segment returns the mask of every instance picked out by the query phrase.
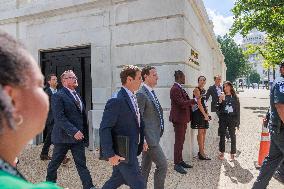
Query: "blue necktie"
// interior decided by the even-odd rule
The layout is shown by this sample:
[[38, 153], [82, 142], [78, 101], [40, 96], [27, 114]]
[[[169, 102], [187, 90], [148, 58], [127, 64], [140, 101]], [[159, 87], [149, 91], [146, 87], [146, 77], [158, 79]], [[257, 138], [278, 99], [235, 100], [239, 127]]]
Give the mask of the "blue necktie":
[[164, 123], [161, 111], [160, 112], [161, 107], [157, 97], [153, 89], [152, 91], [151, 91], [154, 97], [156, 103], [155, 104], [158, 111], [158, 112], [160, 119], [162, 134], [164, 130]]

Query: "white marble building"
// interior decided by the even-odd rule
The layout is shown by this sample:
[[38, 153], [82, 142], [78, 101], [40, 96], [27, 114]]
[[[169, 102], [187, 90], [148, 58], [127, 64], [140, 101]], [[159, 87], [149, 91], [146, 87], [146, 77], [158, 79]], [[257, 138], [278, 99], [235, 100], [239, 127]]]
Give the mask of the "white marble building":
[[[251, 64], [252, 65], [252, 69], [256, 71], [260, 76], [260, 82], [263, 83], [267, 82], [272, 79], [273, 76], [272, 69], [268, 75], [268, 70], [263, 67], [264, 58], [258, 53], [254, 53], [249, 55], [248, 60]], [[264, 33], [260, 32], [255, 29], [253, 29], [247, 36], [243, 38], [241, 46], [244, 51], [246, 50], [248, 45], [257, 45], [255, 46], [263, 45], [265, 42], [265, 37]], [[271, 78], [267, 78], [269, 74]]]
[[[75, 0], [0, 0], [0, 29], [7, 31], [23, 42], [38, 61], [41, 66], [46, 65], [41, 69], [45, 69], [50, 65], [44, 63], [43, 52], [53, 52], [60, 53], [61, 49], [67, 50], [71, 48], [86, 46], [90, 49], [90, 61], [91, 69], [86, 71], [90, 73], [91, 80], [90, 87], [91, 91], [90, 96], [92, 109], [89, 113], [93, 127], [98, 129], [105, 103], [120, 86], [119, 73], [123, 64], [134, 64], [140, 66], [148, 64], [156, 66], [160, 77], [157, 88], [157, 93], [165, 113], [165, 133], [162, 141], [162, 145], [169, 159], [173, 159], [174, 133], [172, 124], [168, 122], [170, 107], [169, 91], [174, 81], [173, 75], [175, 70], [179, 69], [184, 71], [186, 75], [186, 88], [192, 97], [192, 89], [196, 84], [198, 75], [205, 75], [208, 79], [207, 88], [213, 81], [213, 76], [218, 73], [225, 78], [226, 69], [223, 56], [220, 50], [213, 31], [213, 25], [208, 16], [201, 0]], [[189, 128], [188, 130], [184, 153], [187, 160], [191, 157], [196, 139]], [[58, 73], [59, 67], [60, 61], [56, 68]], [[82, 73], [84, 78], [86, 73]]]

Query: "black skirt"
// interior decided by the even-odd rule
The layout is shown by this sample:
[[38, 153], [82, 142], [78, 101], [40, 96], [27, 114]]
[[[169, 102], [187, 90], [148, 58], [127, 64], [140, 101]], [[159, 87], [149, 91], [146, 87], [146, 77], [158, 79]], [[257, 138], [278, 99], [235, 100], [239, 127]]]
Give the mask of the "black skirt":
[[203, 114], [199, 111], [201, 110], [197, 110], [193, 112], [192, 113], [191, 128], [194, 129], [208, 129], [209, 127], [209, 123], [206, 119], [205, 121]]

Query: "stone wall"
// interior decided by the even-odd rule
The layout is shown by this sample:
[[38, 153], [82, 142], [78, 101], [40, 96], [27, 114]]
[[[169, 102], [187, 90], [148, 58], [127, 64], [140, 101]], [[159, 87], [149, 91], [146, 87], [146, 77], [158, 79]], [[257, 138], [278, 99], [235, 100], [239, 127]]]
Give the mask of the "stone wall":
[[[159, 78], [158, 85], [156, 90], [165, 114], [165, 132], [161, 142], [166, 154], [169, 159], [173, 159], [174, 134], [172, 125], [168, 120], [170, 105], [169, 92], [174, 80], [174, 70], [180, 69], [186, 73], [186, 87], [191, 97], [193, 88], [197, 83], [197, 77], [204, 74], [208, 79], [208, 83], [213, 83], [213, 75], [218, 74], [224, 75], [225, 71], [224, 60], [215, 38], [212, 24], [209, 20], [202, 2], [198, 0], [82, 0], [73, 1], [69, 0], [33, 1], [18, 0], [16, 1], [5, 1], [5, 8], [0, 13], [0, 29], [4, 29], [25, 43], [36, 59], [39, 59], [40, 50], [77, 46], [87, 44], [91, 46], [93, 110], [90, 114], [95, 130], [99, 127], [105, 103], [120, 86], [119, 73], [123, 64], [133, 64], [141, 66], [149, 64], [157, 67]], [[195, 145], [196, 148], [194, 133], [188, 128], [184, 154], [186, 159], [190, 159]], [[198, 65], [189, 60], [192, 49], [199, 54]]]

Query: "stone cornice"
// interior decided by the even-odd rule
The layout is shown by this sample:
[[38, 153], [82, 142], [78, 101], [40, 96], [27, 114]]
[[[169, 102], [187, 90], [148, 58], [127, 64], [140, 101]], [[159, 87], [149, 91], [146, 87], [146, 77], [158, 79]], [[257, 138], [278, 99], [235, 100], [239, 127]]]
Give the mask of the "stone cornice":
[[5, 24], [14, 23], [22, 21], [30, 20], [35, 19], [50, 17], [63, 14], [75, 12], [82, 10], [87, 10], [95, 8], [93, 7], [98, 7], [107, 6], [113, 3], [111, 0], [79, 0], [75, 1], [71, 0], [55, 0], [51, 1], [46, 1], [46, 4], [42, 4], [34, 2], [30, 4], [25, 5], [25, 6], [17, 8], [0, 13], [0, 25]]
[[211, 20], [209, 18], [205, 9], [203, 2], [199, 0], [188, 0], [188, 1], [192, 6], [195, 12], [200, 20], [201, 25], [205, 35], [208, 41], [212, 46], [211, 45], [212, 50], [215, 50], [224, 60], [224, 57], [220, 49], [213, 30], [213, 24]]

